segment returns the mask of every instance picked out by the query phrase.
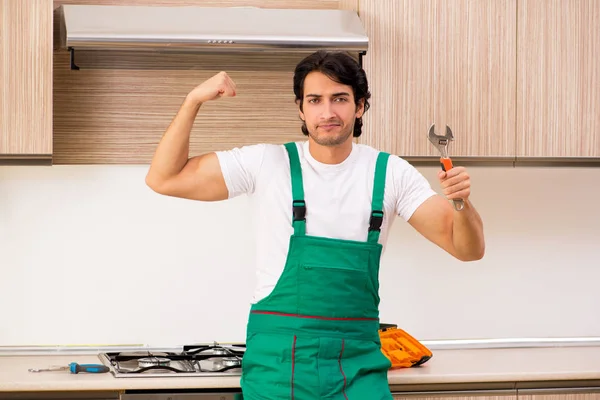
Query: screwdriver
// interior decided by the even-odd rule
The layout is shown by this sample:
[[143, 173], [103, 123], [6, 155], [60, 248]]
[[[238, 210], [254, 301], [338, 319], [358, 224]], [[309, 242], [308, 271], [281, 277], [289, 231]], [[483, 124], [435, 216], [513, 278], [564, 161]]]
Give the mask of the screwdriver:
[[28, 370], [31, 372], [62, 371], [67, 370], [74, 374], [83, 373], [104, 373], [109, 372], [109, 368], [107, 366], [100, 364], [80, 364], [73, 362], [66, 366], [60, 366], [52, 367], [44, 369], [38, 369], [32, 368]]

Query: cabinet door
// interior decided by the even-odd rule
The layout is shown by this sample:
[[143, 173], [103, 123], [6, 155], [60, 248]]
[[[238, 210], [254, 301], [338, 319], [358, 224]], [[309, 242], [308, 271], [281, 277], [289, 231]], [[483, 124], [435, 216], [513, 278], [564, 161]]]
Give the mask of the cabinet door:
[[52, 1], [40, 0], [17, 1], [13, 0], [0, 0], [0, 88], [0, 159], [13, 158], [26, 158], [30, 155], [34, 158], [51, 158], [52, 151]]
[[425, 393], [414, 394], [410, 393], [404, 394], [394, 394], [393, 397], [396, 400], [467, 400], [517, 400], [517, 395], [512, 392], [514, 394], [498, 394], [494, 395], [480, 394], [469, 394], [462, 392], [455, 393], [449, 392], [441, 392], [437, 393], [433, 393], [429, 394]]
[[600, 400], [600, 388], [594, 387], [587, 388], [583, 387], [579, 388], [549, 389], [518, 389], [518, 400]]
[[118, 400], [120, 396], [119, 392], [103, 391], [87, 391], [89, 390], [75, 391], [77, 390], [63, 392], [61, 391], [34, 391], [35, 389], [23, 392], [19, 391], [15, 392], [0, 392], [0, 400]]
[[600, 400], [600, 393], [574, 393], [568, 394], [545, 394], [529, 395], [525, 395], [519, 394], [518, 400]]
[[365, 115], [363, 136], [358, 141], [404, 157], [439, 156], [427, 139], [428, 127], [434, 122], [442, 135], [449, 124], [456, 138], [449, 148], [451, 156], [490, 157], [515, 157], [516, 35], [516, 0], [439, 0], [403, 1], [359, 0], [359, 12], [370, 39], [370, 47], [364, 59], [364, 66], [370, 82], [372, 108]]
[[600, 1], [594, 0], [550, 1], [542, 0], [527, 0], [519, 3], [518, 14], [518, 51], [517, 74], [518, 78], [517, 115], [517, 157], [600, 157], [600, 73], [600, 60], [598, 56], [600, 49]]

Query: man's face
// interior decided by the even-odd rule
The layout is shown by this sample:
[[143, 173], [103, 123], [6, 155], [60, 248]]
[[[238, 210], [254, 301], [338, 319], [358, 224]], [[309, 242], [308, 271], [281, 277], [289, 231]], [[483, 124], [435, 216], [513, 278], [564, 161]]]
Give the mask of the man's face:
[[300, 117], [305, 121], [310, 138], [320, 145], [327, 146], [334, 146], [342, 144], [352, 137], [355, 119], [362, 116], [363, 110], [363, 103], [356, 107], [352, 87], [335, 82], [321, 72], [311, 72], [306, 77], [304, 83], [303, 111], [300, 111]]

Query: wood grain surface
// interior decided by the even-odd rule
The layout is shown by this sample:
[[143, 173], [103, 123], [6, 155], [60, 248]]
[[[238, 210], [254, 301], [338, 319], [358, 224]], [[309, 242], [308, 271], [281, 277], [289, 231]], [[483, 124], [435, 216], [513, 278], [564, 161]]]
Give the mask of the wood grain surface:
[[518, 51], [517, 141], [517, 155], [527, 157], [600, 157], [600, 47], [600, 0], [528, 0], [519, 2]]
[[[186, 94], [197, 85], [222, 70], [227, 71], [237, 85], [238, 93], [235, 98], [223, 99], [206, 104], [201, 108], [192, 131], [190, 149], [192, 155], [259, 142], [278, 143], [305, 138], [300, 131], [301, 123], [294, 100], [292, 81], [294, 66], [306, 55], [300, 54], [247, 54], [237, 53], [233, 56], [224, 54], [174, 54], [167, 57], [152, 53], [92, 52], [77, 52], [74, 59], [81, 70], [70, 70], [69, 52], [57, 48], [55, 39], [54, 64], [54, 164], [145, 164], [150, 162], [157, 144], [176, 113]], [[184, 5], [219, 6], [256, 6], [276, 8], [306, 8], [337, 9], [340, 2], [328, 0], [260, 1], [166, 1], [138, 0], [116, 1], [58, 0], [54, 2], [55, 10], [61, 4]], [[93, 63], [94, 69], [85, 68]]]
[[7, 0], [0, 0], [0, 81], [2, 85], [0, 92], [0, 157], [9, 156], [18, 158], [23, 155], [50, 155], [52, 151], [52, 12], [52, 4], [46, 0], [29, 0], [25, 1]]
[[456, 139], [450, 146], [451, 155], [478, 157], [509, 157], [515, 155], [516, 81], [516, 0], [453, 0], [393, 1], [359, 0], [359, 11], [372, 45], [365, 58], [365, 67], [369, 76], [372, 95], [372, 108], [365, 116], [365, 130], [362, 142], [401, 156], [426, 156], [439, 155], [427, 139], [427, 133], [431, 124], [435, 124], [442, 135], [445, 131], [445, 125], [450, 125]]

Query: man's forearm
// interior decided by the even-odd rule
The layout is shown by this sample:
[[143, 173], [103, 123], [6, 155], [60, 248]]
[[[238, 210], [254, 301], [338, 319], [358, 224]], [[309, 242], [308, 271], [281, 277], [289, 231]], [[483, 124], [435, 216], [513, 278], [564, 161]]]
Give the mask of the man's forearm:
[[453, 243], [459, 258], [464, 261], [472, 261], [481, 259], [485, 251], [485, 244], [482, 220], [470, 201], [465, 201], [465, 205], [462, 211], [454, 211], [453, 230]]
[[147, 181], [160, 182], [179, 173], [187, 163], [189, 155], [189, 145], [190, 133], [201, 104], [190, 100], [186, 98], [175, 117], [169, 126], [158, 145], [153, 158], [148, 174]]

